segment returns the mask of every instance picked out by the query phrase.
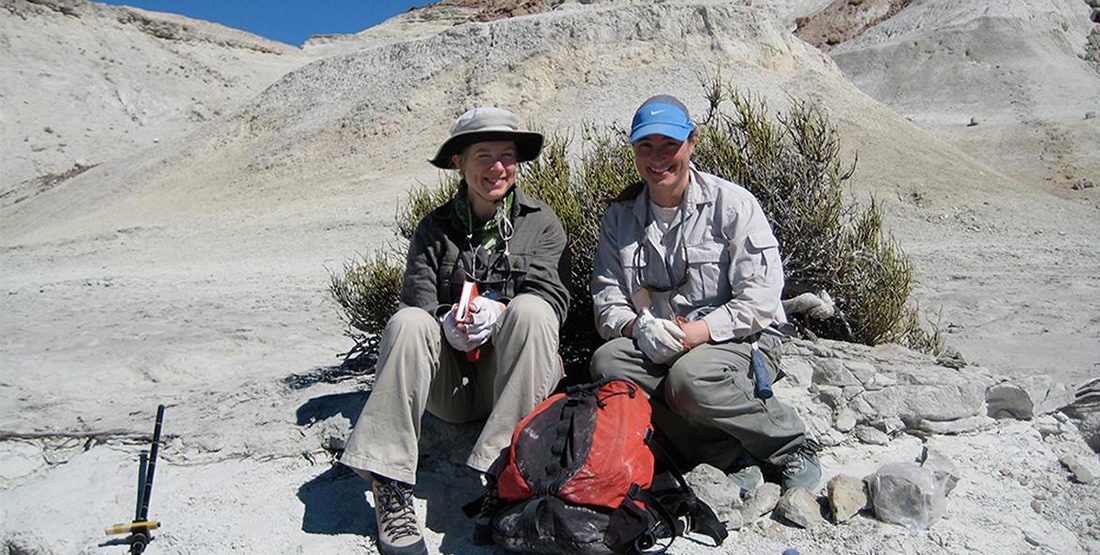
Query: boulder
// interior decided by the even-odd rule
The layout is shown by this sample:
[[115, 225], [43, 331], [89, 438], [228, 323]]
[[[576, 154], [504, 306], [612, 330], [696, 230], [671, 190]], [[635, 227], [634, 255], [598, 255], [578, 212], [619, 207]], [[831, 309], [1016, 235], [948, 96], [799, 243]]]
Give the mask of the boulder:
[[834, 423], [834, 428], [838, 431], [845, 433], [852, 431], [855, 427], [857, 423], [855, 412], [847, 408], [843, 408], [836, 412]]

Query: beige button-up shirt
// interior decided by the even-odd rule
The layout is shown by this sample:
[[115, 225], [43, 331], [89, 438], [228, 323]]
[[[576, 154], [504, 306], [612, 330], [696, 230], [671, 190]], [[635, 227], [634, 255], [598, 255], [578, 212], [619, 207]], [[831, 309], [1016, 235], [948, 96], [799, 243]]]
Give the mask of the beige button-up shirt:
[[[681, 217], [675, 219], [666, 234], [678, 234], [680, 241], [665, 242], [648, 212], [649, 195], [645, 188], [632, 199], [613, 203], [603, 217], [591, 284], [597, 329], [604, 340], [621, 336], [623, 327], [636, 318], [648, 295], [652, 313], [659, 318], [687, 317], [697, 309], [713, 306], [714, 310], [702, 317], [708, 326], [712, 341], [719, 342], [751, 335], [774, 323], [781, 324], [786, 321], [781, 302], [784, 278], [777, 240], [757, 200], [745, 188], [715, 176], [693, 169], [680, 207]], [[655, 292], [651, 289], [680, 285], [666, 292]], [[656, 286], [642, 292], [643, 283]], [[662, 243], [671, 247], [669, 252]]]

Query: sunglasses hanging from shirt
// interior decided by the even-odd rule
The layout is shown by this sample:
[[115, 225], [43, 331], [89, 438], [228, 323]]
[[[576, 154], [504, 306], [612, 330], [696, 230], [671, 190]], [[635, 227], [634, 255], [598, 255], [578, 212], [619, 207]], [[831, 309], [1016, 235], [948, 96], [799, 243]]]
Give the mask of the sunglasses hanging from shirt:
[[[636, 275], [639, 287], [645, 289], [651, 293], [663, 293], [677, 290], [687, 284], [689, 278], [688, 273], [686, 240], [684, 236], [685, 222], [684, 210], [678, 209], [680, 223], [677, 233], [676, 243], [680, 246], [668, 250], [675, 252], [677, 250], [682, 251], [683, 270], [681, 278], [677, 282], [673, 282], [673, 273], [675, 261], [668, 258], [667, 253], [662, 262], [667, 277], [665, 281], [666, 285], [659, 285], [655, 280], [651, 281], [646, 278], [646, 269], [651, 267], [649, 260], [649, 250], [645, 235], [639, 240], [633, 255], [633, 264], [636, 269]], [[646, 230], [654, 219], [649, 204], [653, 201], [647, 201], [646, 206]]]

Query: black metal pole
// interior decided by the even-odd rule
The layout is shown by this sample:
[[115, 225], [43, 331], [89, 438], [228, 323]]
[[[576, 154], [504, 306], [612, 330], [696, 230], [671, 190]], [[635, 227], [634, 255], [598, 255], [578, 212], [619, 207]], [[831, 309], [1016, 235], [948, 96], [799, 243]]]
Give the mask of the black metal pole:
[[165, 407], [162, 403], [158, 407], [154, 430], [153, 441], [150, 450], [149, 458], [142, 501], [141, 508], [137, 520], [142, 521], [147, 520], [148, 510], [153, 482], [157, 457], [161, 434], [161, 431]]
[[135, 515], [135, 522], [141, 520], [141, 514], [145, 490], [147, 466], [148, 460], [148, 454], [144, 451], [139, 454], [139, 469], [138, 482], [137, 497]]

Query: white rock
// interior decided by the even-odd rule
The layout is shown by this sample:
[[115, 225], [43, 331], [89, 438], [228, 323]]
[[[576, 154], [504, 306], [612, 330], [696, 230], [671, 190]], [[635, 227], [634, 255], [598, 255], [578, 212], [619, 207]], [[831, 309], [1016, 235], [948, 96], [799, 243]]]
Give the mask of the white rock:
[[850, 432], [856, 426], [857, 422], [855, 413], [851, 410], [847, 408], [843, 408], [836, 412], [834, 423], [835, 430], [845, 433]]

